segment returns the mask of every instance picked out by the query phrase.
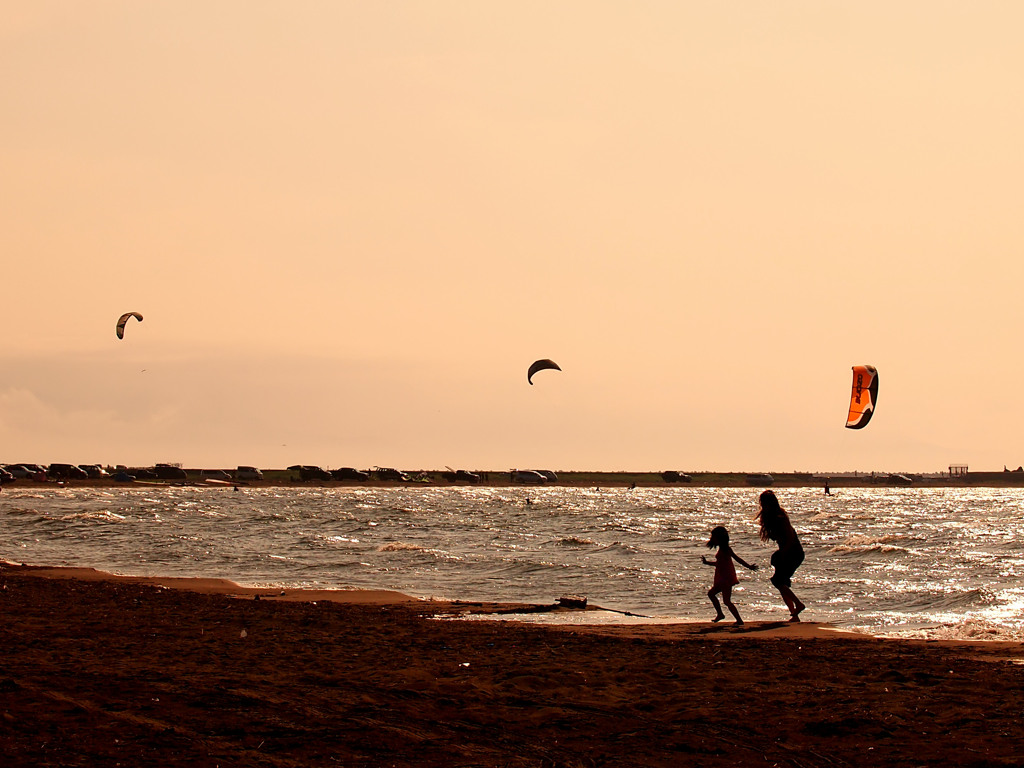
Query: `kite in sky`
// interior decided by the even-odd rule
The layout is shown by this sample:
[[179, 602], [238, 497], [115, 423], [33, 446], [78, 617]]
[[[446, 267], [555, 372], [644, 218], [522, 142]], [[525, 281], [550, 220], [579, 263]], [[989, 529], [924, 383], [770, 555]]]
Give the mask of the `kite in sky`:
[[879, 382], [877, 370], [873, 366], [867, 365], [853, 366], [853, 380], [850, 405], [846, 427], [850, 429], [860, 429], [866, 426], [872, 417], [877, 400]]
[[541, 359], [536, 361], [529, 367], [528, 374], [528, 381], [532, 386], [532, 376], [539, 371], [549, 369], [561, 371], [561, 368], [553, 361], [549, 359]]
[[138, 312], [129, 312], [122, 315], [119, 319], [116, 326], [116, 334], [119, 339], [123, 339], [125, 326], [130, 317], [134, 317], [141, 323], [144, 317]]

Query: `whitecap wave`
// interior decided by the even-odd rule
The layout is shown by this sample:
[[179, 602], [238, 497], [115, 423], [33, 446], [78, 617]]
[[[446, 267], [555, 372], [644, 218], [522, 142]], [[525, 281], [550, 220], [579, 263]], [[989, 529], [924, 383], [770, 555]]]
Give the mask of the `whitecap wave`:
[[87, 511], [69, 514], [61, 517], [61, 521], [71, 521], [80, 520], [110, 522], [120, 522], [128, 519], [124, 516], [108, 511]]
[[424, 547], [412, 543], [404, 542], [390, 542], [379, 545], [377, 548], [377, 552], [417, 551], [424, 551]]
[[961, 622], [922, 628], [899, 630], [884, 633], [886, 637], [955, 641], [995, 641], [1024, 642], [1024, 625], [1019, 623], [1015, 625], [1003, 625], [981, 619], [968, 619]]
[[827, 551], [831, 554], [856, 554], [879, 553], [885, 554], [898, 553], [905, 553], [911, 550], [899, 546], [879, 543], [867, 545], [850, 545], [845, 543], [832, 546]]
[[559, 546], [572, 547], [587, 546], [595, 544], [594, 540], [573, 536], [561, 538], [555, 543]]

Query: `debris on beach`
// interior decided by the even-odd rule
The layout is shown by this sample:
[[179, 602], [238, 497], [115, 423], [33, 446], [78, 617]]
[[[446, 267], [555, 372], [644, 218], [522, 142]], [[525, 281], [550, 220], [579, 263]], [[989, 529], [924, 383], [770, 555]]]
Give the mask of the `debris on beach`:
[[557, 602], [560, 607], [579, 609], [585, 609], [587, 606], [587, 596], [570, 595], [568, 596], [559, 597]]

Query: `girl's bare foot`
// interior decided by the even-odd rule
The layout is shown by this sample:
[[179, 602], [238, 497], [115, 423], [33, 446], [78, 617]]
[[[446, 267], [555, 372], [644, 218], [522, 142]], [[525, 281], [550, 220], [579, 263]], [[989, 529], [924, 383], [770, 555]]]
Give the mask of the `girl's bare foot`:
[[712, 619], [713, 624], [714, 623], [719, 622], [725, 618], [724, 614], [721, 614]]

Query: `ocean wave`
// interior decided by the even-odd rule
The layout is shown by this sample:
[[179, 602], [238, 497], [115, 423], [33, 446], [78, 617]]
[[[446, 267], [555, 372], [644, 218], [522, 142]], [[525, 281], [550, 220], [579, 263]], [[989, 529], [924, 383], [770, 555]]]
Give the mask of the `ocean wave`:
[[985, 589], [971, 589], [962, 591], [946, 591], [922, 590], [909, 595], [907, 599], [902, 600], [896, 605], [897, 610], [910, 610], [916, 613], [927, 613], [962, 612], [972, 609], [987, 607], [998, 604], [998, 600], [994, 594]]
[[850, 546], [871, 546], [881, 544], [888, 544], [895, 541], [899, 541], [905, 538], [903, 534], [893, 534], [852, 534], [848, 536], [843, 540], [842, 544]]
[[128, 519], [124, 516], [108, 511], [87, 511], [73, 513], [61, 516], [60, 520], [66, 522], [80, 520], [110, 522], [120, 522]]
[[597, 547], [593, 552], [608, 555], [625, 555], [634, 556], [641, 552], [641, 547], [620, 542], [613, 542], [613, 543]]
[[946, 624], [937, 626], [884, 632], [885, 637], [893, 637], [913, 639], [960, 641], [1001, 641], [1024, 642], [1024, 627], [1020, 624], [1007, 626], [980, 619], [968, 619], [962, 622]]
[[41, 518], [46, 517], [46, 515], [38, 509], [29, 507], [12, 507], [5, 511], [8, 514], [12, 516], [34, 516]]
[[261, 510], [251, 518], [251, 524], [257, 524], [267, 522], [292, 522], [292, 517], [286, 514], [274, 512], [264, 512]]
[[322, 537], [324, 541], [331, 544], [357, 544], [361, 543], [358, 538], [335, 535]]
[[887, 554], [896, 553], [906, 553], [910, 551], [908, 548], [894, 545], [877, 543], [868, 545], [853, 545], [844, 543], [833, 546], [826, 551], [831, 554], [864, 554], [872, 552]]
[[573, 547], [588, 546], [597, 543], [590, 539], [572, 536], [568, 536], [561, 539], [556, 542], [557, 546]]
[[425, 551], [424, 547], [412, 543], [404, 542], [388, 542], [378, 546], [376, 551], [381, 552], [414, 551]]

